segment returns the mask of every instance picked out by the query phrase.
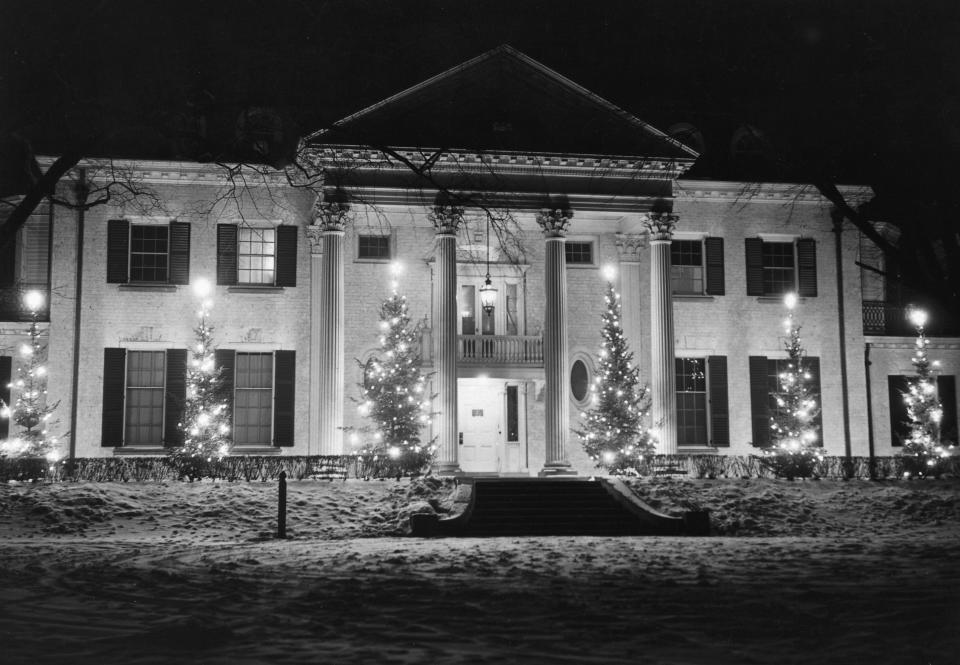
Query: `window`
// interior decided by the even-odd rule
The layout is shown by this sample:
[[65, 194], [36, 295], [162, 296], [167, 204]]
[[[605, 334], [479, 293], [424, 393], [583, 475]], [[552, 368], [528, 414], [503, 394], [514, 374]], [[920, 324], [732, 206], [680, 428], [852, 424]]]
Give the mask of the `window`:
[[587, 401], [589, 394], [589, 373], [585, 362], [581, 359], [576, 359], [571, 366], [570, 382], [571, 394], [574, 400], [581, 406], [586, 406]]
[[518, 285], [515, 283], [506, 283], [504, 291], [505, 302], [506, 332], [507, 335], [518, 335], [518, 305], [517, 301], [518, 297]]
[[165, 351], [128, 351], [127, 358], [124, 440], [125, 445], [161, 445], [163, 438], [165, 374]]
[[236, 358], [234, 386], [235, 385], [233, 422], [234, 444], [239, 445], [271, 445], [272, 439], [273, 383], [273, 353], [237, 353]]
[[[780, 374], [788, 369], [789, 358], [770, 358], [759, 356], [750, 356], [749, 363], [753, 444], [760, 446], [768, 445], [770, 441], [770, 417], [779, 409], [774, 394], [781, 391]], [[804, 359], [804, 369], [811, 376], [808, 380], [808, 388], [821, 410], [814, 419], [814, 427], [817, 434], [817, 445], [822, 446], [822, 411], [824, 407], [820, 392], [820, 369], [819, 358], [807, 355]]]
[[272, 228], [255, 228], [241, 227], [238, 233], [238, 284], [258, 284], [273, 285], [275, 280], [275, 262], [276, 230]]
[[270, 227], [229, 224], [217, 224], [217, 285], [256, 287], [296, 287], [298, 227], [287, 225]]
[[782, 295], [795, 290], [795, 264], [793, 243], [773, 242], [763, 242], [763, 295]]
[[133, 225], [130, 230], [130, 281], [139, 282], [166, 282], [168, 273], [168, 228], [164, 226], [153, 226]]
[[699, 240], [673, 240], [671, 244], [671, 269], [672, 289], [674, 294], [686, 294], [695, 295], [704, 293], [703, 243]]
[[572, 241], [568, 240], [565, 244], [565, 257], [567, 265], [593, 265], [593, 243], [589, 241]]
[[388, 260], [391, 258], [390, 245], [390, 236], [384, 235], [360, 235], [358, 238], [358, 259], [373, 260]]
[[707, 391], [707, 383], [705, 359], [701, 358], [675, 358], [678, 446], [706, 446], [709, 442]]
[[817, 296], [816, 249], [815, 241], [811, 239], [799, 239], [795, 241], [770, 241], [759, 238], [747, 238], [746, 243], [747, 285], [747, 295], [779, 297], [789, 292], [797, 292], [800, 297], [813, 297]]
[[168, 225], [154, 225], [132, 224], [126, 220], [108, 220], [107, 247], [107, 283], [189, 284], [190, 224], [171, 221]]

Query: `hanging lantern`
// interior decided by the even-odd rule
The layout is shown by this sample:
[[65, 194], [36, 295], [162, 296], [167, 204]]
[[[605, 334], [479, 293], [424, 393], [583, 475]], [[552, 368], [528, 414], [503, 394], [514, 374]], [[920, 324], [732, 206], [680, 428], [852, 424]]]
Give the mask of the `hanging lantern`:
[[484, 312], [488, 315], [492, 313], [495, 307], [497, 295], [497, 289], [492, 285], [489, 273], [488, 272], [484, 283], [479, 289], [479, 294], [481, 306]]

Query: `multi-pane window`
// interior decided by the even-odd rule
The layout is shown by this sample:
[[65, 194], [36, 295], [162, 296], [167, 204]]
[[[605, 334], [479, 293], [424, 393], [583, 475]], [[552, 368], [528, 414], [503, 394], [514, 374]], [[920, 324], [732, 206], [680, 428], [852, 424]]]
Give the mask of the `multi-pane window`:
[[678, 446], [703, 446], [709, 444], [707, 396], [707, 384], [704, 358], [675, 358]]
[[518, 285], [515, 283], [507, 283], [504, 290], [505, 302], [505, 311], [506, 319], [505, 323], [507, 335], [517, 335], [519, 330], [518, 323], [518, 305], [517, 301], [518, 295]]
[[124, 442], [128, 445], [161, 445], [163, 438], [164, 396], [165, 361], [166, 353], [162, 351], [127, 351]]
[[773, 296], [783, 295], [796, 289], [794, 242], [763, 242], [762, 249], [763, 273], [763, 294]]
[[593, 265], [593, 243], [589, 241], [567, 241], [565, 244], [565, 255], [566, 263], [572, 265]]
[[240, 227], [238, 235], [238, 283], [245, 284], [274, 284], [276, 264], [276, 230], [272, 228], [256, 228]]
[[273, 353], [237, 353], [235, 361], [234, 402], [234, 422], [233, 427], [234, 441], [235, 445], [271, 445], [272, 436], [273, 388]]
[[130, 225], [130, 281], [137, 282], [166, 282], [168, 275], [168, 234], [169, 230], [167, 226]]
[[372, 260], [390, 260], [390, 237], [385, 235], [360, 235], [358, 239], [358, 258]]
[[674, 294], [687, 294], [696, 295], [704, 293], [703, 245], [702, 240], [674, 240], [671, 244], [671, 269], [672, 289]]

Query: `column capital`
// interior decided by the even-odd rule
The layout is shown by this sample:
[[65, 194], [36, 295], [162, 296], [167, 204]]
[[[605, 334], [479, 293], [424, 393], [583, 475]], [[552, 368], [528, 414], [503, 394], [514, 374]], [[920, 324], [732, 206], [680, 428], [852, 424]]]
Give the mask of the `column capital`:
[[323, 255], [323, 234], [321, 228], [316, 225], [311, 225], [306, 227], [305, 228], [305, 232], [310, 245], [311, 255]]
[[568, 209], [548, 209], [544, 208], [537, 212], [536, 217], [536, 221], [543, 231], [545, 238], [558, 237], [562, 238], [566, 235], [566, 231], [574, 214], [572, 210]]
[[313, 226], [318, 227], [321, 233], [332, 232], [343, 232], [350, 217], [349, 213], [350, 207], [349, 203], [318, 199], [313, 208]]
[[649, 239], [647, 234], [631, 234], [617, 233], [615, 237], [615, 243], [618, 255], [619, 261], [640, 261], [641, 251], [647, 248]]
[[652, 212], [647, 214], [647, 219], [644, 224], [648, 230], [651, 242], [658, 241], [670, 241], [679, 216], [671, 213], [657, 212]]
[[463, 221], [464, 211], [464, 207], [441, 203], [436, 203], [431, 209], [427, 216], [432, 223], [438, 235], [455, 235]]

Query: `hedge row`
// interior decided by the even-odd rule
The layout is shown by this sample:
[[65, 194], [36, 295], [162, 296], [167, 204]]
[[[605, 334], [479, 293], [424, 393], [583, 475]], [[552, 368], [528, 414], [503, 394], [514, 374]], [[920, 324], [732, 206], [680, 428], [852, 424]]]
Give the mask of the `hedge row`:
[[[134, 457], [82, 458], [52, 464], [41, 458], [0, 458], [0, 481], [83, 481], [106, 482], [190, 480], [204, 478], [232, 481], [275, 481], [284, 470], [289, 480], [328, 480], [352, 478], [397, 478], [410, 474], [395, 461], [382, 456], [347, 455], [343, 456], [234, 456], [215, 461], [188, 464], [164, 457]], [[671, 476], [693, 478], [773, 478], [773, 471], [757, 456], [695, 455], [655, 455], [647, 458], [636, 469], [639, 476]], [[867, 458], [826, 457], [816, 462], [812, 477], [828, 479], [901, 479], [909, 466], [909, 460], [901, 456]], [[939, 460], [940, 475], [960, 476], [960, 456]]]

